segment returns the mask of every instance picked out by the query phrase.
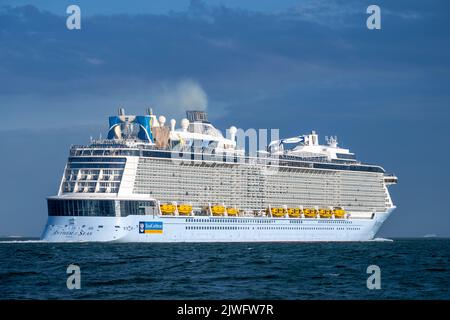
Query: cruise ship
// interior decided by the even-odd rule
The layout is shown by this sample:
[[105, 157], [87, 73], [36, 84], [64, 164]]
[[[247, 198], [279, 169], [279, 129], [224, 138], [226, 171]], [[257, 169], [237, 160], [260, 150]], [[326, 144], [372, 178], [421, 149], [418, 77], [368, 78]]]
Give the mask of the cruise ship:
[[141, 116], [127, 115], [124, 109], [119, 109], [118, 115], [109, 117], [109, 131], [106, 139], [91, 140], [89, 144], [72, 146], [57, 195], [47, 198], [48, 219], [41, 238], [46, 241], [59, 242], [298, 242], [325, 241], [365, 241], [373, 239], [383, 223], [395, 209], [388, 190], [389, 186], [397, 183], [397, 177], [386, 173], [381, 166], [362, 163], [350, 150], [339, 146], [336, 137], [327, 138], [322, 145], [316, 132], [272, 141], [263, 149], [253, 154], [238, 146], [238, 130], [232, 125], [225, 136], [208, 121], [206, 111], [187, 111], [187, 117], [181, 120], [179, 128], [174, 118], [167, 125], [165, 116], [156, 116], [150, 108]]

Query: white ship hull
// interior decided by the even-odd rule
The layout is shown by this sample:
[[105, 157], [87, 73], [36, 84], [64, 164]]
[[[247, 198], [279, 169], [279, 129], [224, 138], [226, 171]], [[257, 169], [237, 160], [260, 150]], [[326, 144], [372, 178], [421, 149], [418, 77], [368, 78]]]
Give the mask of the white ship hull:
[[[42, 236], [43, 241], [60, 242], [150, 242], [168, 243], [177, 242], [304, 242], [327, 241], [365, 241], [373, 239], [383, 223], [395, 208], [391, 208], [387, 212], [379, 213], [374, 213], [373, 218], [357, 219], [318, 219], [246, 217], [233, 218], [227, 217], [198, 216], [192, 217], [163, 217], [148, 215], [137, 215], [125, 217], [49, 217], [47, 224]], [[141, 223], [146, 223], [144, 229]]]

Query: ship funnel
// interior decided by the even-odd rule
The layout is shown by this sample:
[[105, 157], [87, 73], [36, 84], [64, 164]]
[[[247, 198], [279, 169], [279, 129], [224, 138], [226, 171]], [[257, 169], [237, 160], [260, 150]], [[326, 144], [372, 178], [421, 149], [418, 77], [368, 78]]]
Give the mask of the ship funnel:
[[186, 111], [186, 115], [188, 120], [191, 122], [208, 122], [207, 115], [205, 111]]

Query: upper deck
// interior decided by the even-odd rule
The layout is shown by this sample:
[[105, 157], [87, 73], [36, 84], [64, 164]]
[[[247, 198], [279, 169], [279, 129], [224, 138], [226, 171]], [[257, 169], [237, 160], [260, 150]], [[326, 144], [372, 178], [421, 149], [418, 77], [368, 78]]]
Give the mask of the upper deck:
[[[314, 131], [310, 134], [273, 141], [264, 149], [252, 156], [236, 146], [236, 127], [231, 127], [226, 138], [208, 122], [205, 112], [188, 112], [188, 118], [181, 119], [181, 128], [176, 129], [176, 121], [172, 119], [169, 127], [165, 126], [165, 117], [161, 116], [157, 119], [151, 112], [145, 116], [127, 116], [122, 109], [118, 117], [110, 117], [110, 127], [107, 139], [92, 140], [89, 145], [75, 145], [70, 148], [70, 152], [59, 194], [74, 193], [118, 194], [127, 165], [136, 166], [138, 161], [143, 158], [189, 162], [193, 164], [209, 164], [233, 166], [238, 165], [260, 166], [264, 168], [281, 168], [365, 172], [369, 173], [384, 174], [384, 169], [380, 166], [363, 163], [357, 160], [355, 154], [346, 149], [338, 147], [336, 137], [329, 138], [326, 145], [319, 144], [319, 137]], [[394, 183], [389, 178], [385, 183]]]
[[[219, 150], [212, 148], [189, 146], [170, 148], [172, 147], [159, 148], [152, 144], [135, 144], [129, 141], [116, 141], [112, 143], [108, 140], [98, 140], [89, 145], [83, 146], [72, 146], [70, 152], [69, 163], [79, 162], [86, 163], [97, 163], [116, 162], [116, 160], [111, 161], [110, 157], [145, 157], [171, 159], [175, 161], [179, 160], [206, 161], [223, 162], [233, 164], [271, 165], [340, 170], [348, 170], [374, 172], [386, 172], [383, 168], [379, 166], [360, 162], [352, 158], [347, 159], [345, 158], [331, 159], [325, 155], [319, 154], [306, 155], [304, 154], [295, 154], [286, 152], [280, 153], [259, 152], [256, 156], [250, 156], [239, 150], [229, 151]], [[127, 161], [123, 158], [123, 162]]]

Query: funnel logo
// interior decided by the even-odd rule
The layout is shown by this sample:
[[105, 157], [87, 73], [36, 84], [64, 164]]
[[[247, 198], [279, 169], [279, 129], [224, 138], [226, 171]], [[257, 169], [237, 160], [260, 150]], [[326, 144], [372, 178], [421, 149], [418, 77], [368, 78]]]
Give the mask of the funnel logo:
[[140, 222], [139, 225], [139, 233], [142, 234], [162, 234], [163, 232], [163, 222]]

